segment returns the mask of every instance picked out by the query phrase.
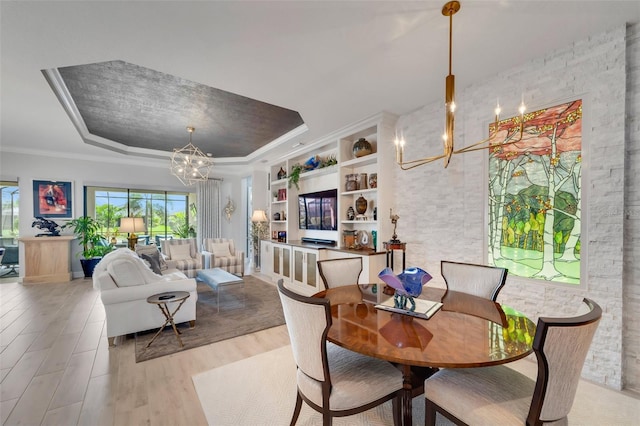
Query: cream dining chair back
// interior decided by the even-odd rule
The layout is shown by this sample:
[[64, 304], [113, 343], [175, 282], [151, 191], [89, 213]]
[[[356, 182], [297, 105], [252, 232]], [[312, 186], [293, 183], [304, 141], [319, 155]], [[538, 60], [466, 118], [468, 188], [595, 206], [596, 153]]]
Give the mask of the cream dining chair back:
[[536, 381], [504, 365], [464, 369], [444, 369], [425, 380], [425, 425], [435, 425], [437, 411], [458, 424], [507, 425], [540, 425], [544, 424], [565, 425], [575, 397], [583, 365], [602, 314], [600, 306], [588, 299], [584, 299], [589, 313], [569, 318], [539, 318], [533, 343], [533, 347], [538, 363], [538, 372]]
[[475, 264], [446, 261], [441, 261], [441, 272], [444, 279], [449, 290], [458, 291], [495, 301], [499, 292], [505, 284], [508, 270], [503, 268]]
[[394, 425], [400, 424], [401, 396], [403, 381], [401, 372], [388, 362], [356, 353], [340, 347], [327, 341], [327, 334], [332, 322], [329, 299], [302, 296], [286, 288], [281, 278], [277, 283], [295, 362], [297, 366], [297, 397], [291, 425], [295, 424], [299, 416], [303, 399], [311, 408], [323, 414], [323, 425], [331, 425], [333, 417], [349, 416], [368, 410], [389, 400], [393, 401]]
[[349, 258], [333, 259], [317, 261], [319, 272], [324, 284], [325, 289], [333, 288], [348, 285], [352, 285], [357, 284], [363, 267], [361, 257]]

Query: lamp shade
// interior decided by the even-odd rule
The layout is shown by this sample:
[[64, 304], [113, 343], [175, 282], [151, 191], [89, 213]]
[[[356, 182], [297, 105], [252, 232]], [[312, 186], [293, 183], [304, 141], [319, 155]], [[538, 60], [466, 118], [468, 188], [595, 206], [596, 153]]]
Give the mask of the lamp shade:
[[255, 223], [260, 222], [267, 222], [268, 220], [266, 216], [266, 214], [264, 210], [254, 210], [253, 215], [252, 213], [251, 221]]
[[124, 217], [120, 219], [120, 223], [119, 232], [134, 233], [141, 232], [145, 232], [146, 230], [144, 219], [139, 217]]

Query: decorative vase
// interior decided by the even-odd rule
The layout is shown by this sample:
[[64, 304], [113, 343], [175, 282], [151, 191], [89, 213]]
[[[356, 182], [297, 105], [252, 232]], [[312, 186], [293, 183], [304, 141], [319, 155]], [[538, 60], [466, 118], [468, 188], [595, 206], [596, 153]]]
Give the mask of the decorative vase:
[[347, 174], [346, 177], [345, 191], [354, 191], [358, 190], [357, 174]]
[[369, 176], [369, 188], [373, 188], [371, 189], [377, 188], [377, 173], [371, 173]]
[[280, 219], [280, 214], [281, 213], [277, 212], [273, 214], [273, 218], [275, 221], [279, 221]]
[[354, 143], [352, 148], [354, 156], [358, 158], [372, 153], [372, 147], [370, 143], [364, 138], [360, 138]]
[[277, 176], [278, 180], [286, 178], [286, 171], [281, 167], [277, 174]]
[[361, 215], [365, 213], [367, 209], [367, 205], [368, 203], [366, 199], [361, 195], [356, 201], [356, 209], [357, 213]]
[[361, 173], [358, 177], [358, 183], [359, 189], [367, 189], [367, 174], [365, 173]]
[[352, 206], [349, 206], [348, 210], [347, 211], [347, 220], [354, 220], [355, 218], [355, 212]]

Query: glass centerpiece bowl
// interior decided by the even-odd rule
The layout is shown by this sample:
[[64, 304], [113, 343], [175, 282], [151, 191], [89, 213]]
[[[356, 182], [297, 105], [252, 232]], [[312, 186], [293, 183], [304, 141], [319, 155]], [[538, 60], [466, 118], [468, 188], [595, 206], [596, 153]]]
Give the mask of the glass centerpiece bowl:
[[418, 297], [421, 294], [423, 286], [433, 278], [429, 273], [418, 267], [412, 267], [405, 269], [400, 275], [395, 275], [392, 269], [388, 267], [380, 272], [378, 276], [381, 280], [394, 289], [394, 308], [403, 309], [411, 311], [415, 311], [415, 304], [414, 297]]

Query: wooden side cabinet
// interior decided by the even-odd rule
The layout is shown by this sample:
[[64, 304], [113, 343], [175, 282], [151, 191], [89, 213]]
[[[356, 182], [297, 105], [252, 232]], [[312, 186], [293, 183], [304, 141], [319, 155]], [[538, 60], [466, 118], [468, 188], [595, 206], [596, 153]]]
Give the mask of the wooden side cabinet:
[[51, 283], [68, 281], [72, 280], [72, 276], [70, 260], [70, 242], [75, 238], [72, 236], [60, 236], [56, 237], [22, 237], [17, 240], [24, 245], [24, 264], [20, 266], [24, 271], [23, 283]]

